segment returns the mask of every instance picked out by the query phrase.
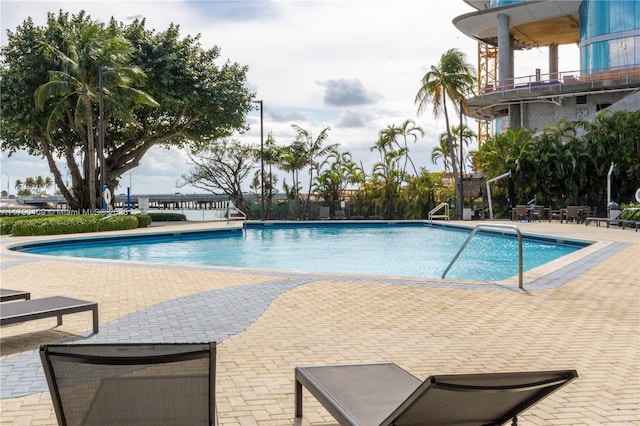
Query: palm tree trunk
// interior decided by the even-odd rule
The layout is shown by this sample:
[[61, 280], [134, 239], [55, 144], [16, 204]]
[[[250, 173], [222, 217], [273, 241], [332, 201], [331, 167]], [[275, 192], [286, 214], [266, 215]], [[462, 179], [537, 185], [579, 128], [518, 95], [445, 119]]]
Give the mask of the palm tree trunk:
[[453, 138], [449, 122], [448, 112], [446, 104], [446, 94], [444, 97], [443, 103], [445, 119], [447, 131], [447, 136], [449, 148], [449, 154], [451, 158], [452, 172], [456, 197], [456, 204], [457, 218], [462, 221], [463, 214], [462, 199], [462, 195], [459, 190], [459, 180], [457, 162], [455, 151], [453, 143]]

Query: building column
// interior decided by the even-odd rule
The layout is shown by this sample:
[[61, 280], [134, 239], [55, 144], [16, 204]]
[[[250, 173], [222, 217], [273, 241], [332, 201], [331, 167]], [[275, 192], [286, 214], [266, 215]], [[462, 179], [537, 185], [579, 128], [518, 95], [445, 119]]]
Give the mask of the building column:
[[548, 55], [549, 77], [550, 80], [558, 80], [559, 76], [558, 75], [558, 44], [551, 44], [548, 48], [549, 50]]
[[[514, 85], [514, 44], [509, 32], [510, 22], [510, 16], [503, 14], [498, 14], [498, 62], [499, 84], [502, 89], [512, 89]], [[509, 128], [516, 129], [522, 126], [521, 121], [521, 112], [520, 105], [516, 104], [509, 104]]]
[[514, 58], [513, 46], [509, 30], [509, 23], [510, 19], [508, 15], [502, 14], [498, 14], [498, 69], [500, 86], [504, 88], [512, 88], [513, 84], [513, 56]]

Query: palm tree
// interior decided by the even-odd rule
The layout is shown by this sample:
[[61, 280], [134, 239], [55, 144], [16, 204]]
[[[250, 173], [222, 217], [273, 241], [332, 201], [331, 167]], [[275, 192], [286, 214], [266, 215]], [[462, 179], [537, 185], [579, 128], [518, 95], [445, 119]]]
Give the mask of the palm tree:
[[[417, 170], [412, 160], [409, 155], [408, 139], [413, 139], [414, 144], [417, 140], [419, 135], [424, 137], [424, 130], [420, 127], [415, 125], [414, 121], [407, 118], [399, 128], [394, 125], [390, 125], [379, 132], [379, 139], [375, 146], [370, 149], [383, 148], [379, 151], [383, 157], [387, 147], [390, 149], [396, 149], [401, 153], [404, 158], [404, 163], [402, 172], [406, 173], [407, 162], [411, 163], [415, 175], [417, 175]], [[402, 143], [398, 140], [402, 136]]]
[[267, 199], [266, 208], [266, 212], [264, 212], [264, 219], [269, 219], [271, 216], [273, 201], [273, 197], [276, 191], [275, 190], [278, 178], [273, 172], [272, 167], [280, 162], [281, 150], [276, 145], [275, 139], [273, 137], [271, 132], [268, 133], [262, 152], [262, 159], [268, 168], [264, 185]]
[[303, 162], [302, 167], [309, 167], [309, 180], [308, 193], [306, 203], [306, 209], [307, 216], [310, 212], [310, 199], [313, 181], [314, 170], [318, 167], [316, 159], [325, 156], [334, 149], [337, 148], [338, 144], [331, 144], [324, 147], [324, 142], [328, 137], [329, 127], [322, 130], [314, 141], [310, 131], [301, 128], [300, 126], [293, 124], [292, 127], [296, 133], [296, 141], [302, 142], [305, 148], [305, 152], [301, 162]]
[[[60, 69], [49, 71], [50, 79], [35, 91], [36, 107], [42, 109], [49, 99], [55, 98], [53, 107], [49, 116], [47, 126], [47, 136], [51, 139], [60, 120], [70, 109], [73, 114], [71, 124], [82, 140], [85, 157], [83, 189], [88, 189], [88, 208], [94, 212], [97, 206], [97, 193], [103, 189], [98, 188], [96, 179], [95, 110], [100, 95], [99, 74], [103, 73], [103, 89], [105, 109], [109, 109], [111, 115], [135, 125], [135, 121], [129, 111], [130, 102], [158, 105], [148, 94], [130, 87], [145, 77], [143, 71], [138, 67], [129, 65], [133, 52], [133, 47], [125, 38], [114, 35], [96, 22], [87, 22], [80, 26], [76, 34], [65, 34], [65, 52], [57, 46], [47, 45], [43, 46], [48, 52], [56, 57], [61, 65]], [[109, 179], [105, 175], [105, 183]]]
[[421, 86], [414, 101], [418, 106], [418, 115], [425, 111], [428, 104], [432, 104], [434, 117], [438, 118], [441, 113], [444, 115], [453, 175], [457, 195], [458, 217], [462, 219], [462, 193], [458, 192], [459, 184], [458, 167], [454, 147], [454, 143], [447, 105], [449, 102], [453, 103], [455, 111], [458, 111], [458, 103], [462, 103], [463, 112], [466, 107], [465, 95], [471, 93], [476, 81], [474, 67], [466, 62], [465, 54], [456, 49], [450, 49], [442, 55], [437, 66], [432, 65], [430, 69], [423, 77], [421, 81]]
[[25, 184], [20, 179], [16, 179], [15, 184], [15, 188], [18, 193], [23, 189]]
[[304, 141], [295, 139], [292, 144], [281, 148], [279, 158], [279, 166], [283, 171], [291, 173], [292, 179], [292, 185], [290, 186], [283, 180], [283, 186], [289, 200], [294, 201], [296, 218], [299, 218], [301, 214], [300, 197], [300, 189], [299, 172], [307, 165], [306, 148]]
[[433, 148], [431, 158], [433, 164], [435, 165], [439, 161], [443, 161], [443, 167], [445, 172], [451, 172], [451, 160], [449, 144], [448, 145], [449, 139], [447, 132], [443, 132], [440, 136], [440, 142], [439, 146]]

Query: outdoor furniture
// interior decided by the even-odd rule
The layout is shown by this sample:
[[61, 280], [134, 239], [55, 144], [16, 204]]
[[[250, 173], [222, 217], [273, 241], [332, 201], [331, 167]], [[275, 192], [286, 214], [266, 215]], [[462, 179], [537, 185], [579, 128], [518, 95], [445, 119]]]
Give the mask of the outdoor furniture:
[[545, 211], [544, 206], [529, 205], [527, 210], [528, 216], [528, 220], [531, 221], [539, 221], [545, 218]]
[[34, 299], [3, 304], [0, 313], [0, 325], [5, 325], [52, 317], [58, 317], [57, 324], [62, 326], [62, 316], [64, 315], [88, 311], [93, 311], [93, 332], [98, 334], [98, 306], [96, 302], [92, 302], [61, 296], [55, 296], [38, 299]]
[[565, 213], [565, 219], [568, 224], [569, 221], [577, 223], [580, 223], [580, 219], [581, 219], [578, 206], [567, 206]]
[[518, 221], [525, 220], [529, 221], [529, 213], [528, 206], [526, 205], [516, 205], [513, 215], [512, 219]]
[[562, 209], [550, 209], [549, 216], [550, 220], [549, 218], [550, 223], [553, 220], [558, 220], [561, 224], [562, 222], [564, 213]]
[[30, 292], [18, 290], [0, 289], [0, 302], [12, 301], [17, 300], [30, 300]]
[[330, 207], [326, 206], [321, 206], [319, 209], [319, 219], [322, 220], [329, 220], [330, 218]]
[[215, 371], [216, 343], [207, 343], [94, 344], [42, 345], [40, 353], [58, 422], [62, 425], [217, 425], [217, 415], [215, 405]]
[[[640, 214], [640, 208], [625, 208], [615, 219], [607, 218], [587, 217], [585, 220], [585, 225], [587, 226], [592, 222], [594, 222], [598, 228], [604, 221], [608, 229], [612, 225], [616, 225], [620, 227], [624, 230], [627, 226], [630, 227], [634, 227], [636, 232], [637, 232], [640, 226], [640, 220], [634, 220], [634, 218]], [[621, 219], [625, 211], [632, 211], [632, 214], [626, 219]]]
[[295, 417], [302, 417], [302, 387], [304, 386], [341, 425], [423, 425], [456, 424], [473, 425], [502, 424], [511, 419], [517, 423], [517, 415], [577, 377], [576, 370], [475, 374], [443, 375], [429, 376], [424, 382], [393, 363], [341, 365], [302, 367], [295, 368]]

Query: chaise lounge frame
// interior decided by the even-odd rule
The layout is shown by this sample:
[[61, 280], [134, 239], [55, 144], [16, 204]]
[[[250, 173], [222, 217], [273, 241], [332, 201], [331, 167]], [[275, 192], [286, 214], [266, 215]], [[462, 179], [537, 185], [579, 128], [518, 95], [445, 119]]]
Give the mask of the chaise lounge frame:
[[3, 304], [0, 314], [0, 325], [6, 325], [53, 317], [57, 317], [57, 324], [62, 326], [62, 316], [75, 313], [90, 311], [93, 313], [93, 332], [97, 334], [99, 329], [98, 312], [98, 307], [97, 303], [78, 299], [61, 296], [53, 296], [44, 298], [21, 301]]
[[475, 374], [443, 375], [430, 376], [422, 381], [393, 363], [366, 364], [295, 367], [295, 417], [302, 418], [302, 388], [306, 388], [341, 425], [379, 425], [383, 426], [402, 425], [423, 425], [456, 424], [473, 425], [502, 424], [510, 420], [516, 425], [518, 415], [551, 393], [578, 377], [576, 370]]
[[19, 290], [4, 289], [0, 289], [0, 302], [4, 302], [18, 300], [30, 300], [30, 292]]

